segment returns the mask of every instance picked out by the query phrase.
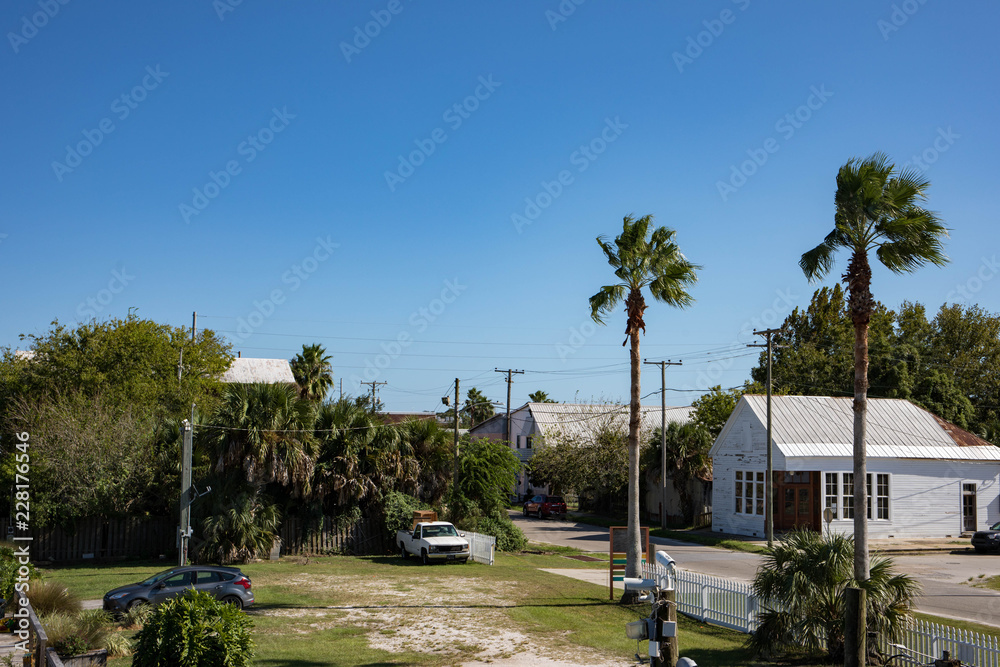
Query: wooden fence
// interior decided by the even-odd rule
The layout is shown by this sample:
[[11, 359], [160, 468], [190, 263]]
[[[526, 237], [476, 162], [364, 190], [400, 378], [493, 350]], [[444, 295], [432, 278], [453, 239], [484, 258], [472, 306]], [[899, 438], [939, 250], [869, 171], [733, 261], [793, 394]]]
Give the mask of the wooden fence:
[[334, 520], [333, 516], [311, 521], [291, 517], [286, 517], [280, 530], [281, 555], [313, 555], [338, 554], [363, 555], [385, 554], [389, 545], [382, 520], [378, 517], [363, 517], [353, 524], [347, 524]]
[[[162, 555], [175, 560], [177, 553], [176, 539], [177, 519], [154, 516], [116, 519], [89, 518], [76, 521], [72, 526], [64, 528], [55, 526], [30, 529], [32, 558], [37, 561], [72, 562], [90, 559], [109, 560], [132, 558], [155, 558]], [[337, 553], [356, 555], [384, 554], [388, 545], [381, 520], [377, 517], [364, 517], [352, 525], [339, 524], [330, 516], [311, 522], [287, 516], [279, 532], [282, 544], [280, 553], [291, 555], [319, 555]], [[13, 534], [8, 531], [9, 519], [0, 519], [0, 536]]]
[[[150, 516], [118, 519], [89, 518], [76, 521], [71, 527], [64, 528], [54, 526], [31, 529], [28, 534], [32, 537], [31, 546], [32, 559], [59, 562], [75, 561], [92, 558], [97, 559], [117, 559], [139, 557], [156, 557], [162, 554], [169, 556], [177, 554], [176, 542], [177, 520]], [[0, 535], [11, 535], [9, 519], [0, 518]]]

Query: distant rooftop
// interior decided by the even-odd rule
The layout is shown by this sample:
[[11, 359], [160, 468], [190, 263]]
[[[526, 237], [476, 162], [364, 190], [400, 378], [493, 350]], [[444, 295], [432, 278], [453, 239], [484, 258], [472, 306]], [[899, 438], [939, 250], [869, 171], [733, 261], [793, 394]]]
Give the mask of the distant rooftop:
[[295, 379], [288, 360], [284, 359], [270, 359], [237, 357], [233, 360], [229, 369], [221, 376], [220, 381], [226, 383], [235, 383], [246, 384], [259, 383], [278, 384], [282, 383], [295, 384]]

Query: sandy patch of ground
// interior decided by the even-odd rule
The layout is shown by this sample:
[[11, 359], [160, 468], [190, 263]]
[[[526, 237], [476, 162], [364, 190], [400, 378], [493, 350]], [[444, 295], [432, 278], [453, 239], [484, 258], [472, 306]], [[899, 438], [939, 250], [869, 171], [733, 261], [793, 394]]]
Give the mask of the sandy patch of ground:
[[342, 590], [353, 600], [361, 598], [372, 602], [322, 608], [266, 610], [259, 612], [268, 615], [310, 619], [309, 628], [322, 629], [348, 624], [368, 629], [368, 640], [371, 647], [394, 653], [410, 651], [437, 655], [463, 666], [489, 665], [500, 667], [540, 666], [545, 667], [576, 667], [618, 665], [635, 665], [627, 655], [618, 659], [587, 650], [570, 650], [543, 645], [541, 641], [521, 633], [502, 610], [515, 605], [514, 584], [489, 582], [472, 577], [437, 579], [429, 575], [416, 575], [404, 581], [309, 575], [290, 579], [287, 585]]

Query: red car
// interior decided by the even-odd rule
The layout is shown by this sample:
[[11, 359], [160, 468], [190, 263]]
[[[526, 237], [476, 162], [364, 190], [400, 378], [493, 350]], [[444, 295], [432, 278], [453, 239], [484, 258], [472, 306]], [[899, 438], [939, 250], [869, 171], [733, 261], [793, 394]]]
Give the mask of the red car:
[[564, 519], [567, 511], [566, 505], [562, 497], [549, 495], [537, 495], [524, 503], [523, 508], [524, 516], [535, 515], [539, 520], [551, 515], [560, 515]]

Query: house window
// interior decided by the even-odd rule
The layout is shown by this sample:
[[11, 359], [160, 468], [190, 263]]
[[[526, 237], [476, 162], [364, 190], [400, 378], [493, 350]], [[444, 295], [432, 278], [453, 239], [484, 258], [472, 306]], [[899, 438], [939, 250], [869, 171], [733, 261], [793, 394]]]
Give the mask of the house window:
[[736, 513], [763, 516], [765, 495], [764, 490], [764, 472], [740, 471], [735, 471], [735, 483], [734, 492]]
[[825, 482], [825, 494], [824, 507], [831, 510], [832, 514], [832, 519], [838, 519], [838, 473], [825, 473], [824, 484]]
[[[873, 487], [873, 475], [869, 472], [866, 476], [867, 506], [867, 514], [869, 519], [883, 520], [889, 520], [890, 516], [889, 474], [879, 473], [874, 475], [875, 495], [872, 495]], [[843, 511], [840, 518], [847, 519], [854, 519], [854, 474], [846, 473], [826, 473], [826, 505], [830, 508], [830, 502], [838, 496], [835, 491], [837, 475], [841, 477], [841, 494]], [[833, 518], [838, 518], [835, 513]]]
[[532, 449], [533, 441], [533, 436], [527, 436], [526, 439], [526, 448], [528, 449]]

